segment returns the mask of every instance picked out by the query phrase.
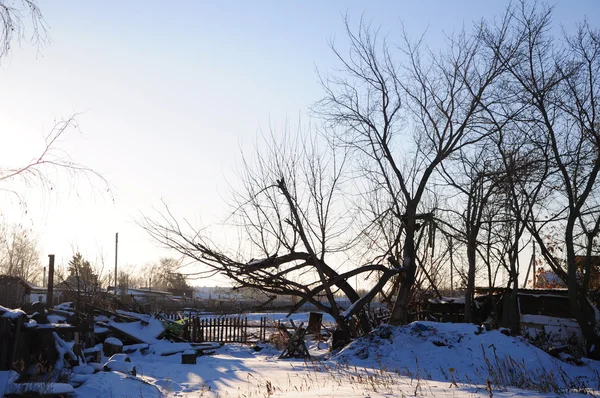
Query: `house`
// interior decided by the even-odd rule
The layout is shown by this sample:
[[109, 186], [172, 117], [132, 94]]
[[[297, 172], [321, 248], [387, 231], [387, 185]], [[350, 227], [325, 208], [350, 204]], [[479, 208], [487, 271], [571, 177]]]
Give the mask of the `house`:
[[76, 292], [83, 293], [83, 292], [91, 294], [99, 291], [99, 285], [97, 282], [89, 281], [81, 277], [72, 275], [65, 280], [59, 283], [54, 285], [54, 291]]
[[54, 304], [65, 302], [79, 302], [82, 300], [85, 302], [90, 302], [100, 291], [100, 285], [96, 282], [90, 281], [78, 276], [71, 275], [65, 280], [54, 285], [53, 290], [53, 298]]
[[37, 286], [31, 283], [26, 281], [22, 278], [17, 276], [0, 275], [0, 305], [9, 308], [19, 308], [24, 305], [39, 301], [45, 303], [46, 301], [46, 289]]
[[537, 273], [535, 277], [534, 284], [534, 288], [541, 289], [551, 289], [558, 288], [562, 289], [567, 287], [563, 280], [555, 273], [553, 271], [549, 270], [540, 269]]
[[194, 298], [194, 288], [190, 287], [186, 288], [169, 288], [166, 290], [174, 296], [180, 297], [187, 300], [193, 300]]
[[147, 288], [127, 288], [129, 289], [119, 291], [121, 299], [125, 304], [127, 304], [145, 307], [145, 310], [152, 311], [158, 311], [180, 306], [179, 301], [175, 299], [172, 292], [155, 290]]
[[47, 288], [43, 287], [35, 286], [37, 285], [30, 284], [31, 286], [31, 290], [29, 298], [29, 303], [33, 303], [37, 302], [44, 303], [44, 305], [47, 301]]

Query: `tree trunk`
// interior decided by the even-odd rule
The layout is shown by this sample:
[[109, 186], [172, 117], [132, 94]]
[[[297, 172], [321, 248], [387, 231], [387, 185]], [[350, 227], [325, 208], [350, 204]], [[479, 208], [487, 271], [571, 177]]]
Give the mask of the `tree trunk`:
[[475, 286], [476, 260], [476, 235], [470, 234], [468, 241], [467, 251], [468, 265], [467, 283], [465, 295], [464, 322], [469, 323], [473, 322], [473, 302]]
[[403, 325], [408, 323], [409, 317], [408, 307], [412, 288], [414, 284], [416, 271], [415, 250], [416, 214], [416, 206], [407, 206], [405, 218], [405, 238], [403, 250], [403, 262], [402, 266], [403, 272], [400, 273], [401, 283], [397, 298], [392, 311], [389, 323], [393, 325]]
[[[590, 305], [587, 300], [587, 285], [579, 286], [577, 279], [577, 265], [575, 259], [575, 252], [572, 238], [566, 240], [567, 261], [568, 291], [569, 303], [572, 315], [577, 321], [579, 325], [586, 342], [586, 349], [588, 357], [596, 359], [600, 357], [600, 349], [595, 348], [600, 344], [600, 340], [595, 331], [595, 315]], [[571, 217], [568, 221], [565, 233], [566, 237], [572, 237], [574, 228], [575, 217]]]
[[515, 268], [511, 264], [511, 275], [508, 290], [504, 295], [502, 299], [502, 319], [501, 326], [508, 328], [515, 334], [518, 334], [520, 330], [520, 315], [518, 305], [518, 279]]

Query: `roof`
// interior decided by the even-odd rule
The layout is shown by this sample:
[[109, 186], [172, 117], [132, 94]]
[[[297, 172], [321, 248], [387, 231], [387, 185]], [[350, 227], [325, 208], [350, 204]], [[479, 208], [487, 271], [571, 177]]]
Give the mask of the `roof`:
[[6, 286], [15, 283], [20, 285], [26, 289], [26, 290], [30, 291], [35, 288], [37, 288], [37, 286], [29, 282], [28, 282], [21, 277], [17, 276], [5, 275], [0, 275], [0, 285], [4, 285]]
[[98, 283], [86, 280], [78, 276], [71, 275], [65, 280], [58, 283], [54, 285], [53, 290], [71, 290], [88, 291], [92, 290], [96, 287], [98, 287]]
[[163, 291], [155, 290], [144, 288], [129, 288], [127, 292], [127, 294], [141, 295], [145, 295], [172, 296], [172, 293]]

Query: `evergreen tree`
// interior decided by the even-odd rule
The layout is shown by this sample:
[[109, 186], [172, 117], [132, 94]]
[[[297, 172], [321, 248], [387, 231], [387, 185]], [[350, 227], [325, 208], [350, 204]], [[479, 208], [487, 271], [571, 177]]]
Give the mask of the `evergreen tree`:
[[98, 278], [98, 276], [94, 273], [92, 268], [90, 262], [84, 259], [81, 253], [77, 252], [69, 262], [68, 267], [69, 275], [71, 276], [78, 277], [82, 280], [87, 282], [96, 283]]

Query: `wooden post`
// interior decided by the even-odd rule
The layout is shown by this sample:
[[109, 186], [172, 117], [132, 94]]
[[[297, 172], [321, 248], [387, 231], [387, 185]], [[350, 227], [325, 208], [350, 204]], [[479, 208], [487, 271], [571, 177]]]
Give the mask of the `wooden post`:
[[320, 337], [321, 331], [322, 321], [323, 315], [322, 313], [310, 312], [309, 315], [309, 321], [307, 329], [307, 333], [312, 334], [315, 336]]
[[90, 348], [95, 346], [95, 333], [94, 328], [95, 324], [93, 315], [89, 314], [87, 317], [88, 337], [86, 340], [86, 344], [87, 344], [86, 348]]
[[13, 348], [11, 356], [10, 365], [11, 369], [17, 360], [17, 349], [22, 347], [21, 336], [21, 327], [23, 324], [24, 317], [22, 316], [21, 316], [17, 318], [16, 322]]
[[11, 322], [8, 318], [0, 317], [0, 371], [9, 370], [10, 367], [8, 363], [8, 352], [9, 342], [11, 331]]
[[48, 254], [49, 260], [48, 283], [47, 292], [46, 307], [49, 308], [53, 308], [53, 299], [54, 277], [54, 268], [55, 256], [54, 254]]
[[117, 289], [118, 277], [117, 273], [118, 253], [118, 231], [115, 236], [115, 266], [114, 283], [114, 287], [115, 297], [117, 294]]

